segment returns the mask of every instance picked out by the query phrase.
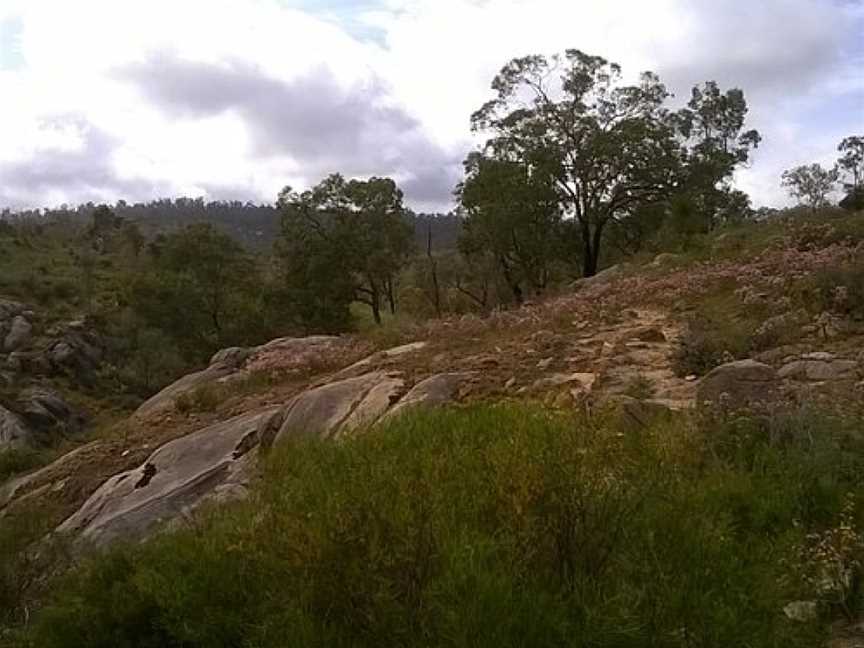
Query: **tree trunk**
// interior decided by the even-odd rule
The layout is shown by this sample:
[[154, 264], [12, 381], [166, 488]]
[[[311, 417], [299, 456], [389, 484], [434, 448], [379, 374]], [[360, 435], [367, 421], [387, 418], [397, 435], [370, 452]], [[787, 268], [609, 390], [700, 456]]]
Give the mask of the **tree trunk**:
[[427, 226], [427, 256], [429, 260], [431, 277], [433, 290], [433, 303], [437, 317], [441, 317], [442, 313], [441, 306], [440, 289], [437, 271], [437, 262], [432, 253], [432, 231], [431, 222]]
[[502, 256], [499, 261], [505, 280], [512, 292], [516, 303], [520, 305], [524, 302], [524, 297], [522, 289], [518, 282], [513, 278], [511, 270], [505, 259]]

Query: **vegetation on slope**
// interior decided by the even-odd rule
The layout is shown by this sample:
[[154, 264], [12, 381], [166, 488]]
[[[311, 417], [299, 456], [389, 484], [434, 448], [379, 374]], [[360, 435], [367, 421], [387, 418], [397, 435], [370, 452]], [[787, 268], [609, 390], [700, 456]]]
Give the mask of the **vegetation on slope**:
[[[503, 646], [814, 646], [829, 615], [857, 610], [863, 515], [861, 422], [806, 415], [770, 421], [753, 419], [681, 421], [637, 433], [623, 430], [612, 421], [549, 413], [525, 406], [503, 405], [424, 413], [394, 422], [387, 429], [340, 443], [304, 442], [286, 447], [270, 458], [252, 500], [215, 509], [193, 527], [161, 535], [143, 545], [118, 547], [77, 567], [54, 591], [48, 604], [10, 645], [49, 647], [186, 646]], [[809, 621], [792, 621], [783, 614], [783, 607], [798, 599], [816, 599], [822, 616]]]

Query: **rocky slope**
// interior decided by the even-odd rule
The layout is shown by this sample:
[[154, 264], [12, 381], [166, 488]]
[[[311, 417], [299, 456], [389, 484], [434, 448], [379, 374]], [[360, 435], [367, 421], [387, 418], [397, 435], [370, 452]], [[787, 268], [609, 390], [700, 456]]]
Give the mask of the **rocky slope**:
[[[418, 405], [526, 398], [556, 408], [604, 409], [637, 426], [706, 401], [725, 406], [765, 404], [773, 408], [820, 402], [858, 402], [862, 388], [861, 331], [825, 314], [802, 313], [789, 303], [790, 286], [812, 273], [854, 257], [860, 247], [851, 242], [804, 249], [791, 239], [751, 257], [681, 265], [673, 255], [662, 255], [643, 268], [616, 268], [578, 283], [565, 295], [484, 317], [469, 316], [432, 321], [406, 331], [388, 348], [362, 336], [281, 338], [256, 348], [231, 348], [218, 352], [206, 368], [177, 381], [143, 404], [127, 422], [40, 470], [0, 485], [0, 514], [50, 492], [60, 528], [102, 545], [114, 537], [144, 535], [164, 521], [181, 519], [208, 498], [241, 495], [252, 476], [257, 455], [281, 440], [299, 434], [335, 439], [364, 430]], [[20, 377], [76, 368], [83, 374], [99, 358], [100, 346], [80, 321], [42, 332], [32, 323], [29, 341], [20, 317], [30, 322], [34, 315], [19, 303], [1, 302], [0, 332], [19, 349], [5, 354], [5, 366], [16, 368], [18, 389], [14, 409], [0, 409], [0, 442], [16, 442], [40, 427], [76, 418], [55, 393], [24, 387]], [[769, 323], [794, 318], [797, 333], [792, 343], [771, 345], [749, 360], [728, 363], [703, 378], [675, 375], [674, 355], [692, 304], [731, 282], [743, 308], [761, 308]]]

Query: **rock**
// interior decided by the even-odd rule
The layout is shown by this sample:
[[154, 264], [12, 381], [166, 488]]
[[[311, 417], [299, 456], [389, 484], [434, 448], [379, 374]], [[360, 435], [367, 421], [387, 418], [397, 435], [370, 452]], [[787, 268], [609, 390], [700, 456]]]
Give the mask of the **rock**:
[[28, 389], [20, 393], [17, 400], [21, 416], [32, 429], [44, 435], [60, 433], [62, 434], [75, 433], [82, 429], [85, 419], [84, 415], [77, 412], [55, 391], [45, 388], [37, 387]]
[[809, 622], [818, 618], [818, 607], [816, 601], [794, 601], [784, 606], [783, 611], [784, 615], [790, 620], [802, 622]]
[[8, 352], [16, 351], [27, 345], [31, 337], [33, 328], [30, 322], [22, 315], [17, 315], [11, 321], [10, 327], [1, 346], [3, 351]]
[[664, 405], [650, 400], [641, 400], [624, 395], [616, 395], [607, 401], [611, 406], [618, 428], [626, 430], [638, 430], [647, 428], [660, 420], [672, 417], [672, 410]]
[[820, 351], [822, 352], [812, 352], [806, 353], [801, 355], [801, 359], [806, 360], [833, 361], [836, 357], [835, 354], [828, 352]]
[[0, 299], [0, 321], [10, 320], [16, 316], [20, 315], [28, 311], [27, 307], [23, 304], [19, 302], [5, 299]]
[[533, 384], [533, 389], [545, 389], [557, 387], [572, 383], [578, 383], [580, 387], [588, 391], [592, 388], [597, 376], [593, 373], [576, 372], [568, 374], [564, 373], [558, 373], [538, 379]]
[[703, 378], [697, 387], [697, 401], [700, 405], [713, 404], [734, 410], [775, 401], [778, 397], [778, 377], [776, 372], [771, 366], [749, 359], [726, 363], [716, 367]]
[[0, 405], [0, 449], [3, 449], [28, 443], [32, 441], [32, 431], [28, 429], [24, 422], [18, 415], [11, 411]]
[[276, 436], [276, 442], [289, 437], [307, 437], [328, 438], [343, 435], [361, 426], [373, 424], [401, 394], [404, 383], [396, 374], [381, 372], [371, 372], [355, 378], [350, 378], [308, 390], [297, 396], [288, 404], [282, 424]]
[[261, 442], [272, 437], [281, 420], [282, 408], [277, 406], [245, 414], [172, 441], [160, 447], [138, 468], [113, 476], [100, 486], [77, 511], [58, 527], [58, 532], [80, 534], [80, 539], [100, 548], [115, 539], [132, 540], [144, 538], [161, 524], [187, 515], [205, 501], [231, 484], [234, 492], [248, 481], [249, 460]]
[[510, 378], [505, 382], [504, 387], [506, 389], [510, 389], [515, 386], [515, 385], [517, 381], [515, 377], [515, 376]]
[[382, 355], [388, 358], [396, 357], [421, 350], [429, 344], [424, 341], [417, 341], [392, 348], [382, 351]]
[[661, 328], [648, 326], [638, 329], [631, 334], [631, 337], [642, 342], [666, 342], [667, 339]]
[[434, 375], [419, 382], [387, 413], [383, 420], [389, 419], [397, 415], [422, 407], [437, 406], [444, 405], [451, 402], [455, 399], [462, 384], [475, 375], [474, 372], [455, 372]]
[[[99, 441], [93, 441], [67, 453], [46, 466], [28, 474], [16, 477], [5, 483], [0, 486], [0, 512], [12, 501], [17, 497], [19, 492], [29, 484], [37, 481], [44, 476], [54, 473], [78, 456], [92, 450], [102, 443]], [[56, 484], [52, 490], [57, 490]]]
[[305, 366], [321, 358], [332, 345], [341, 339], [333, 336], [310, 336], [301, 338], [278, 338], [258, 347], [251, 348], [233, 347], [221, 350], [211, 358], [211, 363], [204, 369], [182, 377], [143, 403], [135, 412], [135, 416], [144, 417], [173, 410], [178, 397], [201, 388], [206, 385], [224, 382], [230, 379], [246, 375], [240, 371], [264, 370], [278, 368], [295, 368]]
[[235, 369], [240, 368], [245, 361], [253, 353], [254, 349], [243, 347], [231, 347], [220, 350], [211, 357], [210, 366], [218, 364], [226, 365]]
[[681, 257], [679, 255], [671, 253], [661, 253], [656, 255], [650, 265], [653, 267], [661, 267], [673, 265], [679, 261]]
[[793, 361], [784, 365], [778, 372], [779, 378], [788, 379], [814, 381], [851, 380], [857, 378], [858, 362], [851, 360], [833, 359], [832, 354], [805, 354], [804, 359]]
[[581, 289], [589, 287], [594, 287], [604, 285], [623, 276], [626, 272], [626, 267], [622, 264], [617, 264], [598, 272], [594, 275], [590, 277], [583, 277], [571, 283], [571, 289]]
[[218, 363], [210, 366], [203, 370], [186, 375], [169, 385], [146, 401], [135, 411], [134, 416], [141, 417], [151, 416], [155, 414], [173, 410], [175, 406], [175, 402], [178, 397], [200, 388], [205, 385], [214, 383], [236, 371], [230, 364]]
[[36, 351], [32, 352], [15, 351], [9, 354], [6, 361], [6, 368], [12, 372], [17, 374], [46, 375], [51, 373], [52, 365], [48, 358], [44, 353]]

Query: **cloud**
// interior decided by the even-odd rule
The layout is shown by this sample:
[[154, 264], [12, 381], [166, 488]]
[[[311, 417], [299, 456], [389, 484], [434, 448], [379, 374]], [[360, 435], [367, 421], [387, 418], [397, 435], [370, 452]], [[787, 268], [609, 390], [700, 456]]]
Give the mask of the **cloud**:
[[33, 196], [40, 196], [44, 204], [62, 203], [67, 192], [81, 202], [112, 201], [123, 197], [146, 198], [171, 189], [158, 182], [143, 178], [126, 178], [119, 174], [111, 161], [118, 144], [117, 140], [93, 125], [80, 115], [56, 115], [40, 120], [42, 131], [53, 132], [61, 138], [76, 140], [68, 144], [35, 150], [29, 158], [0, 163], [0, 204], [14, 208], [33, 205]]
[[864, 131], [864, 41], [864, 3], [836, 0], [764, 0], [760, 2], [710, 2], [698, 0], [621, 0], [611, 3], [564, 0], [189, 0], [78, 0], [3, 0], [1, 9], [0, 90], [13, 100], [0, 104], [0, 203], [33, 206], [114, 197], [137, 199], [180, 194], [270, 201], [285, 183], [302, 189], [334, 170], [352, 176], [391, 175], [404, 187], [409, 204], [418, 209], [447, 209], [461, 174], [461, 159], [475, 143], [469, 131], [469, 115], [490, 96], [489, 82], [510, 57], [576, 47], [621, 63], [627, 75], [651, 68], [685, 101], [691, 86], [708, 79], [743, 88], [750, 104], [749, 123], [765, 137], [750, 168], [737, 174], [741, 186], [752, 193], [757, 204], [783, 203], [778, 177], [784, 168], [813, 160], [830, 162], [841, 136]]

